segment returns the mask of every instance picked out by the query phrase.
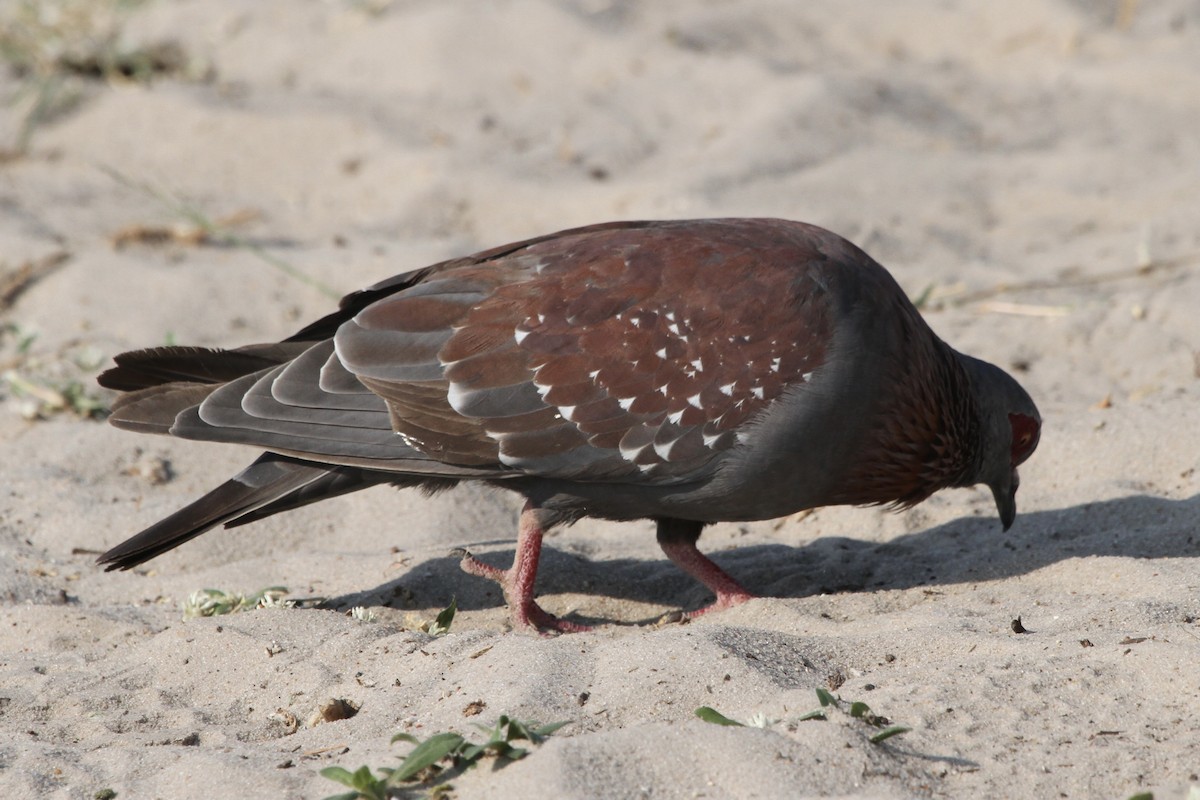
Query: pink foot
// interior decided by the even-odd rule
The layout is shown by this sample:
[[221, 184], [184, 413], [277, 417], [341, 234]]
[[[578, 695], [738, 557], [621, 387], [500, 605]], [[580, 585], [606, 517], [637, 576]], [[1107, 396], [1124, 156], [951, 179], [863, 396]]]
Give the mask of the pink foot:
[[683, 613], [683, 619], [694, 619], [706, 614], [724, 610], [756, 598], [756, 596], [744, 590], [739, 589], [738, 591], [722, 593], [718, 592], [715, 602], [700, 609]]
[[696, 544], [702, 528], [702, 524], [683, 520], [659, 519], [658, 524], [658, 541], [662, 550], [673, 563], [712, 591], [717, 599], [710, 605], [698, 610], [684, 613], [682, 617], [686, 619], [694, 619], [711, 612], [723, 610], [755, 598], [732, 577], [697, 549]]
[[541, 525], [537, 518], [537, 509], [527, 502], [522, 512], [514, 562], [510, 570], [503, 570], [480, 561], [465, 550], [461, 550], [462, 558], [460, 566], [467, 573], [494, 581], [500, 585], [515, 628], [533, 629], [541, 633], [552, 631], [564, 633], [588, 631], [589, 627], [559, 619], [542, 609], [534, 600], [534, 587], [540, 554], [543, 533]]

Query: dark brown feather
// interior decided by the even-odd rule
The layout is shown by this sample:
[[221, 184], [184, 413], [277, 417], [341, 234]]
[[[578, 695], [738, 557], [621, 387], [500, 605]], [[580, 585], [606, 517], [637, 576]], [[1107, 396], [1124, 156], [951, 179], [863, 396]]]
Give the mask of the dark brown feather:
[[[655, 466], [674, 463], [681, 469], [695, 469], [734, 440], [722, 435], [756, 414], [822, 364], [832, 328], [828, 308], [818, 299], [824, 290], [796, 267], [814, 254], [807, 242], [776, 238], [740, 241], [695, 235], [693, 230], [662, 225], [651, 230], [610, 226], [567, 233], [514, 250], [485, 264], [458, 262], [428, 274], [421, 301], [434, 304], [450, 335], [438, 352], [448, 403], [425, 408], [431, 416], [449, 415], [478, 421], [479, 426], [438, 437], [433, 425], [406, 431], [423, 451], [454, 462], [459, 455], [473, 462], [490, 448], [499, 462], [539, 471], [537, 442], [546, 442], [544, 455], [557, 461], [570, 446], [614, 450], [649, 475]], [[417, 329], [436, 335], [427, 317], [415, 322], [401, 312], [409, 298], [401, 294], [378, 301], [338, 331], [339, 351], [352, 371], [371, 378], [371, 388], [407, 408], [405, 382], [395, 379], [396, 365], [429, 356], [408, 347]], [[525, 418], [553, 408], [584, 436], [514, 439], [508, 417]], [[480, 298], [455, 317], [449, 311], [458, 297]], [[682, 447], [684, 428], [702, 430]], [[444, 297], [431, 295], [439, 285], [454, 290]], [[580, 453], [581, 464], [599, 456]]]

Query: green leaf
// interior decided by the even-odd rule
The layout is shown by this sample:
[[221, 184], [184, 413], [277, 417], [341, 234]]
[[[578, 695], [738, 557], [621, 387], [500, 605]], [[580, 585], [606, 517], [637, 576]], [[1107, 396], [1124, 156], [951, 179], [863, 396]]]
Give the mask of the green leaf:
[[405, 758], [403, 762], [389, 778], [389, 783], [393, 784], [410, 780], [417, 774], [424, 769], [435, 764], [455, 752], [465, 741], [463, 736], [450, 732], [435, 735], [417, 745]]
[[516, 739], [532, 740], [533, 734], [526, 723], [515, 719], [509, 719], [507, 725], [507, 730], [504, 737], [504, 741], [512, 741]]
[[491, 741], [484, 745], [483, 749], [490, 752], [498, 758], [514, 761], [523, 758], [529, 751], [523, 748], [515, 747], [504, 741]]
[[364, 765], [353, 773], [341, 767], [333, 766], [322, 769], [319, 773], [324, 777], [350, 787], [356, 791], [333, 796], [324, 800], [360, 800], [364, 798], [371, 800], [386, 800], [386, 787], [384, 782], [374, 777], [368, 766]]
[[827, 717], [824, 711], [818, 709], [807, 713], [799, 717], [797, 721], [820, 720], [827, 720]]
[[862, 718], [870, 714], [870, 707], [864, 702], [860, 701], [856, 701], [851, 704], [849, 713], [851, 717], [858, 718]]
[[551, 723], [537, 727], [531, 732], [540, 739], [541, 738], [547, 737], [556, 731], [570, 723], [570, 719], [558, 722]]
[[391, 738], [390, 743], [394, 743], [398, 741], [403, 741], [415, 744], [419, 744], [420, 740], [411, 734], [401, 732], [396, 734]]
[[712, 708], [707, 706], [702, 706], [694, 711], [695, 716], [708, 723], [726, 726], [732, 726], [745, 727], [742, 723], [736, 721], [729, 718]]
[[892, 737], [909, 732], [911, 728], [899, 725], [887, 727], [874, 735], [868, 740], [873, 744], [878, 744]]
[[1145, 792], [1143, 793], [1139, 793], [1131, 796], [1128, 800], [1154, 800], [1154, 796], [1152, 792]]
[[333, 780], [347, 786], [354, 787], [353, 775], [351, 772], [339, 766], [331, 766], [320, 770], [320, 774], [327, 779]]
[[472, 763], [478, 759], [485, 752], [486, 748], [484, 745], [472, 744], [467, 744], [460, 752], [458, 756], [464, 763]]
[[456, 598], [452, 598], [450, 605], [441, 611], [435, 619], [434, 623], [430, 625], [427, 632], [431, 635], [436, 636], [448, 633], [457, 610]]
[[837, 706], [838, 702], [837, 698], [830, 692], [822, 688], [816, 688], [816, 692], [819, 702], [822, 707]]

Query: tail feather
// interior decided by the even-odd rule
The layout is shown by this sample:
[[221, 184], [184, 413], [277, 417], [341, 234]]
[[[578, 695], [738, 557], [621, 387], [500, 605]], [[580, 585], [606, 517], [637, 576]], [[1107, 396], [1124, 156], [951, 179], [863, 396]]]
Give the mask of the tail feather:
[[252, 345], [230, 350], [222, 350], [183, 346], [158, 347], [122, 353], [114, 358], [116, 366], [105, 371], [96, 379], [101, 386], [122, 391], [134, 391], [176, 382], [211, 384], [221, 384], [253, 372], [276, 366], [292, 359], [308, 347], [309, 343], [279, 343]]
[[230, 528], [250, 523], [284, 511], [292, 510], [316, 502], [346, 494], [379, 484], [395, 481], [395, 476], [348, 467], [332, 469], [319, 478], [242, 515], [225, 523], [225, 527]]
[[266, 453], [240, 473], [197, 500], [106, 552], [97, 559], [110, 570], [118, 569], [127, 570], [176, 547], [217, 525], [234, 521], [295, 492], [310, 484], [321, 481], [338, 468]]
[[182, 411], [199, 404], [218, 388], [220, 384], [188, 383], [179, 382], [145, 388], [122, 395], [113, 402], [108, 422], [120, 429], [147, 433], [168, 434], [177, 417]]

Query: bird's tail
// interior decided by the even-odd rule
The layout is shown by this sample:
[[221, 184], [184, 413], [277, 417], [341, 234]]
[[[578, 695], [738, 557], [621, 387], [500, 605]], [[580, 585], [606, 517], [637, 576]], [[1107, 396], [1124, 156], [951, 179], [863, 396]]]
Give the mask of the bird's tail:
[[318, 464], [266, 452], [243, 471], [197, 500], [106, 552], [97, 559], [109, 569], [129, 569], [176, 547], [219, 524], [231, 526], [382, 482], [382, 478], [359, 469]]

